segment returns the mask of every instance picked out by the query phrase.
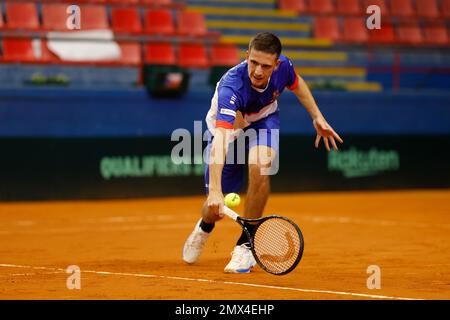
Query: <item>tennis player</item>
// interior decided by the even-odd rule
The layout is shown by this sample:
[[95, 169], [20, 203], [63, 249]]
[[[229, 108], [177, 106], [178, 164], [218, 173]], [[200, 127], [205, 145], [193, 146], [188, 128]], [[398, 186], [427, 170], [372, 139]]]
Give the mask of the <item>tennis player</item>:
[[[317, 133], [315, 145], [317, 149], [322, 138], [326, 148], [330, 152], [330, 146], [338, 150], [336, 142], [344, 143], [339, 136], [327, 122], [321, 113], [305, 81], [296, 73], [293, 65], [287, 57], [281, 54], [282, 46], [278, 37], [268, 32], [264, 32], [256, 35], [249, 43], [246, 60], [229, 70], [218, 82], [206, 120], [210, 137], [208, 142], [209, 162], [205, 171], [205, 185], [208, 196], [201, 210], [202, 216], [185, 242], [183, 250], [183, 260], [190, 265], [199, 259], [207, 240], [217, 221], [223, 217], [224, 193], [239, 192], [243, 184], [245, 165], [236, 161], [229, 161], [227, 154], [236, 142], [236, 132], [244, 133], [251, 129], [257, 132], [245, 140], [245, 151], [248, 157], [248, 187], [243, 217], [248, 218], [261, 218], [270, 192], [270, 176], [266, 173], [273, 163], [278, 151], [278, 134], [280, 126], [277, 98], [286, 88], [292, 91], [311, 116], [314, 127]], [[252, 255], [246, 234], [242, 232], [232, 252], [231, 260], [223, 270], [227, 273], [249, 273], [256, 263]], [[252, 233], [252, 225], [248, 223], [247, 227]], [[262, 137], [263, 132], [267, 137]]]

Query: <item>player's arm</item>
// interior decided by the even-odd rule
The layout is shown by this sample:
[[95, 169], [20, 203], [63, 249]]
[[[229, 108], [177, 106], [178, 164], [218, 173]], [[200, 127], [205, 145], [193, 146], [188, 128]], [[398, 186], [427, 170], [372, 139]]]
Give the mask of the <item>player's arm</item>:
[[223, 215], [224, 198], [222, 190], [222, 172], [224, 165], [228, 143], [228, 137], [227, 130], [231, 130], [221, 127], [216, 127], [214, 137], [212, 144], [210, 155], [209, 172], [209, 193], [207, 201], [209, 209], [212, 213], [222, 217]]
[[222, 190], [222, 173], [226, 157], [228, 142], [233, 131], [233, 127], [236, 122], [237, 110], [238, 112], [240, 101], [238, 95], [236, 95], [233, 89], [228, 87], [223, 87], [218, 89], [218, 95], [217, 104], [218, 104], [214, 134], [214, 138], [211, 147], [209, 169], [209, 193], [207, 202], [210, 212], [223, 217], [224, 198]]
[[314, 128], [316, 129], [317, 134], [315, 144], [316, 148], [318, 148], [321, 138], [323, 138], [326, 149], [330, 152], [330, 142], [334, 150], [338, 150], [335, 139], [341, 143], [343, 143], [343, 141], [340, 137], [327, 122], [325, 119], [316, 103], [314, 98], [307, 84], [304, 80], [300, 75], [296, 75], [298, 79], [295, 81], [298, 81], [296, 86], [292, 90], [297, 97], [301, 104], [303, 105], [310, 115], [313, 121]]

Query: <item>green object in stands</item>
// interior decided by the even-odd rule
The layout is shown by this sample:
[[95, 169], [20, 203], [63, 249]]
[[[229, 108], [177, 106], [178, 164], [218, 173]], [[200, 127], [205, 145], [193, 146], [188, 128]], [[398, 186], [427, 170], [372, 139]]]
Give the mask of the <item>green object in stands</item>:
[[29, 82], [30, 84], [39, 85], [46, 84], [47, 79], [46, 78], [43, 74], [39, 73], [35, 73], [31, 75], [31, 78]]
[[40, 86], [49, 85], [68, 86], [70, 83], [70, 79], [64, 74], [60, 74], [62, 73], [52, 76], [47, 76], [39, 72], [37, 72], [32, 74], [29, 80], [24, 80], [25, 84], [29, 85]]

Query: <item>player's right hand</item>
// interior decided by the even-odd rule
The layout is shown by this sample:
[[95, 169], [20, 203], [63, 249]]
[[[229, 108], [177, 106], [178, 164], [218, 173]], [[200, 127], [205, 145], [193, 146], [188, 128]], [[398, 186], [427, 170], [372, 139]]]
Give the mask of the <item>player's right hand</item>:
[[211, 213], [222, 218], [223, 218], [224, 214], [224, 197], [222, 193], [220, 192], [210, 192], [208, 196], [207, 203], [207, 205]]

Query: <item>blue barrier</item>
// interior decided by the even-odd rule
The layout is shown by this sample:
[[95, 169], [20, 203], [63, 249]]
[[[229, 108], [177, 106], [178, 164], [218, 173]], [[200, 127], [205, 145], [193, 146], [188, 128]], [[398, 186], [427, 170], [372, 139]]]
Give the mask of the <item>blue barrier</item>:
[[[193, 132], [193, 120], [203, 120], [209, 108], [213, 91], [191, 91], [183, 99], [154, 99], [149, 97], [144, 89], [114, 90], [97, 90], [43, 89], [0, 90], [0, 137], [137, 137], [169, 135], [175, 128], [185, 128]], [[357, 93], [335, 92], [314, 92], [317, 102], [326, 117], [337, 131], [344, 134], [450, 134], [450, 94], [442, 93]], [[281, 134], [314, 134], [313, 128], [308, 114], [299, 104], [292, 93], [286, 92], [278, 99], [281, 111]]]

